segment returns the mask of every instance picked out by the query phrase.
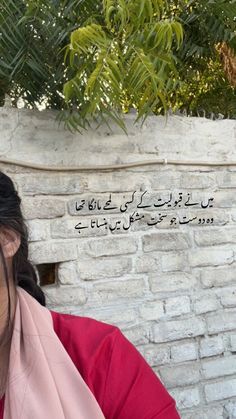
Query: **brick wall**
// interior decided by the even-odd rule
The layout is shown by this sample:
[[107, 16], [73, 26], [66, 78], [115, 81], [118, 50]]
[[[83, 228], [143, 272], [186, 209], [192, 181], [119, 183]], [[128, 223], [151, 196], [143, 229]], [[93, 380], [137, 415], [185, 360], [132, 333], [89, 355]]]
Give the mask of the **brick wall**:
[[[182, 419], [203, 419], [236, 418], [236, 282], [235, 278], [236, 256], [236, 166], [151, 165], [115, 170], [63, 172], [44, 171], [3, 163], [0, 168], [12, 177], [22, 198], [22, 204], [30, 235], [30, 258], [35, 264], [58, 262], [58, 284], [44, 287], [49, 308], [63, 312], [89, 316], [117, 325], [141, 352], [175, 398]], [[148, 117], [143, 127], [133, 126], [134, 115], [127, 115], [128, 137], [115, 126], [111, 134], [105, 127], [89, 131], [82, 136], [74, 135], [56, 126], [54, 111], [38, 112], [0, 108], [1, 129], [0, 156], [47, 165], [99, 165], [151, 160], [162, 158], [179, 160], [236, 161], [236, 121], [212, 121], [201, 118], [184, 118], [176, 116], [165, 118]]]

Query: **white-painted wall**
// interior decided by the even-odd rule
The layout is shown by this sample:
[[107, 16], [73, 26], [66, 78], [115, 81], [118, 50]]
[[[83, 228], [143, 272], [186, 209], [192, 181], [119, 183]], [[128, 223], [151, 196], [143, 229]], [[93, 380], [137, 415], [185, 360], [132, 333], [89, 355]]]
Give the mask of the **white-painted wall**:
[[[57, 311], [89, 316], [117, 325], [141, 352], [175, 398], [182, 419], [215, 419], [236, 417], [236, 186], [236, 166], [150, 165], [116, 170], [61, 172], [47, 171], [0, 163], [1, 169], [13, 178], [22, 199], [22, 206], [30, 233], [30, 259], [37, 264], [51, 262], [59, 263], [58, 285], [44, 287], [49, 307]], [[236, 121], [225, 120], [213, 121], [201, 118], [168, 117], [149, 117], [143, 127], [133, 126], [134, 114], [127, 115], [128, 137], [114, 125], [112, 134], [105, 126], [89, 131], [82, 136], [58, 128], [54, 112], [48, 111], [41, 112], [0, 108], [0, 156], [45, 165], [105, 165], [160, 159], [219, 161], [236, 161]], [[99, 199], [102, 209], [110, 196], [115, 209], [75, 210], [75, 202], [81, 205], [81, 200]], [[158, 208], [153, 205], [169, 199], [171, 192], [173, 197], [170, 203]], [[138, 213], [142, 219], [133, 222], [129, 228], [129, 217]], [[101, 227], [91, 227], [91, 220], [108, 223]], [[136, 208], [142, 195], [144, 204], [151, 207], [143, 209]], [[125, 209], [124, 203], [130, 200], [135, 190], [134, 202]], [[201, 208], [213, 197], [213, 207]], [[111, 231], [117, 221], [120, 229]], [[87, 226], [79, 232], [74, 226]], [[162, 214], [162, 222], [154, 224]], [[194, 219], [186, 224], [179, 224], [190, 219]], [[182, 201], [177, 203], [181, 191]], [[187, 206], [191, 202], [198, 205]]]

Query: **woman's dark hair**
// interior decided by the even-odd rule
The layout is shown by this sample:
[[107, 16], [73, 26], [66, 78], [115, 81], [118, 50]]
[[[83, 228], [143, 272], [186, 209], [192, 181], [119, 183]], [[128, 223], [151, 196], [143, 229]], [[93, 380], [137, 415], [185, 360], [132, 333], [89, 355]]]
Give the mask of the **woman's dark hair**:
[[[46, 306], [46, 300], [43, 291], [37, 283], [37, 279], [36, 270], [28, 259], [28, 230], [23, 217], [20, 204], [21, 204], [21, 200], [11, 178], [2, 172], [0, 170], [0, 228], [3, 226], [8, 229], [13, 230], [20, 235], [21, 244], [13, 257], [13, 279], [15, 286], [20, 286], [38, 301], [41, 305]], [[8, 320], [2, 336], [1, 341], [4, 339], [7, 334], [10, 324], [11, 302], [9, 288], [9, 278], [5, 259], [0, 242], [0, 254], [3, 264], [4, 274], [8, 292]]]

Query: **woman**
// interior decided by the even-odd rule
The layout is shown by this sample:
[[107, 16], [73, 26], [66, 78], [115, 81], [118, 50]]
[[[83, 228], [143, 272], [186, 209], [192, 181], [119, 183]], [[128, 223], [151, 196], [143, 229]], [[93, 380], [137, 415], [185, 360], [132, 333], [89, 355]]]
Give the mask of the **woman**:
[[43, 291], [37, 284], [37, 277], [34, 268], [28, 260], [28, 231], [21, 212], [21, 201], [11, 179], [0, 171], [0, 398], [0, 419], [96, 419], [100, 418], [115, 419], [180, 419], [173, 399], [153, 371], [133, 345], [129, 342], [117, 327], [89, 318], [60, 313], [47, 309]]

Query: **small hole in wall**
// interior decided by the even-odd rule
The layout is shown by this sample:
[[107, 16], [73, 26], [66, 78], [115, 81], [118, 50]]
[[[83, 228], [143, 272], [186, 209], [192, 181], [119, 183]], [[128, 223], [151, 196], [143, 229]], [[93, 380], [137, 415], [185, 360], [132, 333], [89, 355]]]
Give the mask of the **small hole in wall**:
[[35, 265], [38, 271], [39, 279], [39, 285], [42, 286], [46, 285], [55, 284], [57, 275], [56, 276], [57, 264], [55, 263], [47, 263], [43, 264]]

